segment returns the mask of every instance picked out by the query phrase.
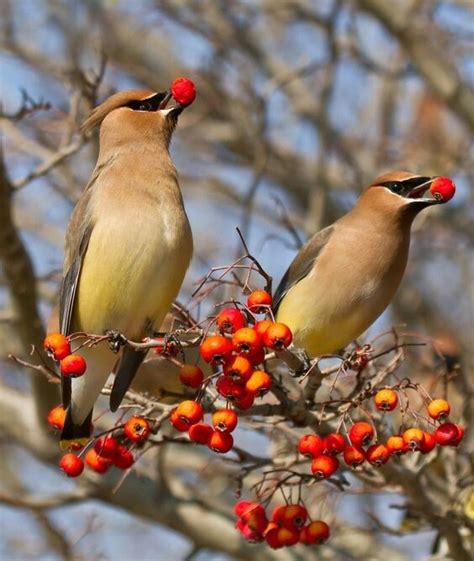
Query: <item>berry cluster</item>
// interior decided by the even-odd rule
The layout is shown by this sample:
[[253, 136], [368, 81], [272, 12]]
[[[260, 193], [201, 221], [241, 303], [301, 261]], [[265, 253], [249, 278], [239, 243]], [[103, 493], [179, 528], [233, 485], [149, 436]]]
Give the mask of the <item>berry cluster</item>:
[[222, 310], [214, 320], [219, 332], [206, 335], [200, 346], [200, 357], [216, 369], [217, 373], [209, 379], [205, 380], [203, 371], [198, 366], [185, 364], [180, 370], [179, 376], [183, 385], [195, 389], [202, 389], [213, 380], [218, 393], [227, 403], [227, 407], [213, 412], [211, 425], [203, 422], [204, 411], [198, 400], [188, 400], [181, 402], [171, 414], [170, 421], [176, 430], [188, 433], [191, 440], [204, 445], [219, 453], [226, 453], [233, 447], [233, 438], [231, 433], [237, 425], [238, 419], [237, 414], [231, 405], [240, 410], [250, 409], [256, 398], [264, 396], [272, 387], [272, 377], [259, 367], [265, 359], [265, 350], [281, 351], [292, 343], [292, 333], [286, 325], [267, 319], [256, 321], [255, 315], [266, 313], [270, 308], [272, 301], [270, 294], [264, 290], [256, 290], [249, 295], [245, 312], [235, 307], [228, 307]]
[[81, 355], [72, 353], [69, 339], [63, 335], [58, 333], [54, 333], [48, 335], [44, 340], [43, 346], [45, 351], [51, 358], [59, 363], [61, 374], [66, 377], [74, 378], [82, 376], [86, 371], [87, 365], [85, 360]]
[[273, 509], [270, 519], [267, 518], [265, 507], [261, 503], [242, 500], [234, 506], [234, 511], [238, 518], [236, 526], [244, 539], [252, 543], [266, 542], [271, 548], [276, 549], [301, 543], [306, 545], [321, 544], [329, 538], [330, 532], [329, 526], [321, 520], [308, 521], [308, 512], [305, 506], [301, 504], [291, 504], [279, 505]]
[[[464, 436], [464, 428], [460, 425], [445, 421], [450, 412], [450, 405], [445, 399], [433, 399], [427, 406], [428, 416], [435, 422], [439, 423], [433, 432], [426, 431], [418, 427], [407, 428], [403, 433], [389, 436], [384, 443], [378, 441], [374, 427], [371, 423], [364, 421], [357, 421], [350, 428], [347, 434], [347, 438], [340, 432], [330, 433], [323, 437], [316, 434], [303, 435], [298, 442], [298, 452], [311, 460], [311, 470], [316, 479], [320, 480], [329, 478], [340, 468], [340, 461], [336, 456], [342, 453], [343, 463], [352, 468], [360, 467], [365, 462], [377, 468], [386, 463], [392, 455], [398, 456], [410, 452], [420, 451], [423, 455], [430, 452], [437, 446], [458, 446]], [[398, 403], [398, 395], [396, 391], [390, 388], [385, 388], [378, 391], [374, 396], [374, 403], [376, 408], [381, 411], [393, 411]]]
[[[134, 446], [147, 440], [151, 431], [148, 421], [142, 417], [135, 416], [128, 419], [124, 425], [105, 435], [92, 440], [93, 446], [85, 449], [77, 455], [71, 452], [66, 454], [60, 459], [59, 466], [69, 477], [78, 477], [83, 472], [85, 464], [94, 471], [100, 474], [105, 474], [112, 465], [123, 470], [129, 469], [135, 463], [135, 457], [133, 451]], [[57, 406], [50, 411], [47, 419], [49, 424], [58, 430], [62, 428], [66, 414], [62, 406]], [[81, 448], [80, 446], [72, 446], [77, 450]]]

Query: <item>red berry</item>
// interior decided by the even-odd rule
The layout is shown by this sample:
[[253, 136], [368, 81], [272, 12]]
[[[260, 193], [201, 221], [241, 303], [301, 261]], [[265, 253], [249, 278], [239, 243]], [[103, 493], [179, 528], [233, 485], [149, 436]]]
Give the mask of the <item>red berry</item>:
[[256, 290], [249, 295], [247, 301], [247, 306], [252, 312], [257, 314], [261, 313], [265, 313], [272, 303], [272, 297], [267, 291], [263, 290]]
[[460, 442], [464, 435], [464, 428], [461, 426], [450, 422], [446, 422], [438, 426], [434, 434], [437, 443], [442, 446], [457, 446]]
[[254, 402], [255, 396], [249, 393], [247, 393], [241, 398], [235, 401], [234, 402], [235, 406], [241, 410], [247, 410], [253, 406]]
[[340, 433], [329, 433], [323, 440], [324, 449], [324, 453], [328, 455], [336, 455], [342, 452], [346, 446], [346, 442], [344, 436]]
[[231, 334], [244, 327], [246, 324], [245, 318], [242, 312], [236, 308], [230, 307], [226, 308], [219, 313], [216, 319], [217, 324], [222, 332], [231, 333]]
[[231, 341], [222, 335], [214, 335], [206, 338], [200, 345], [200, 352], [201, 356], [205, 362], [216, 364], [222, 364], [228, 361], [232, 353], [233, 347]]
[[343, 458], [345, 463], [352, 468], [355, 468], [363, 464], [366, 458], [366, 456], [363, 450], [354, 446], [345, 446], [343, 453]]
[[112, 460], [114, 465], [118, 468], [124, 470], [128, 469], [134, 464], [135, 460], [133, 452], [129, 450], [125, 445], [119, 444], [115, 454]]
[[416, 427], [410, 428], [405, 431], [402, 436], [405, 443], [410, 450], [414, 451], [419, 450], [423, 442], [424, 438], [424, 434], [422, 430]]
[[329, 478], [332, 474], [336, 472], [339, 467], [339, 461], [334, 456], [328, 456], [322, 455], [314, 458], [311, 464], [311, 468], [312, 472], [316, 479], [325, 479]]
[[127, 420], [124, 426], [124, 431], [125, 435], [130, 441], [135, 442], [141, 442], [147, 439], [150, 434], [150, 426], [147, 420], [143, 418], [138, 416], [134, 416]]
[[254, 325], [254, 329], [263, 337], [267, 329], [274, 324], [274, 322], [270, 320], [265, 319], [258, 322]]
[[255, 530], [251, 528], [242, 520], [238, 520], [236, 524], [236, 528], [238, 529], [242, 536], [245, 540], [251, 543], [258, 543], [263, 541], [263, 535]]
[[238, 419], [237, 415], [234, 410], [228, 409], [222, 409], [214, 412], [212, 416], [212, 424], [217, 431], [226, 432], [231, 432], [237, 427]]
[[388, 461], [390, 456], [390, 452], [386, 446], [382, 444], [374, 444], [367, 449], [366, 456], [367, 461], [372, 465], [376, 466], [376, 467], [380, 466], [384, 464]]
[[58, 333], [49, 334], [44, 340], [43, 347], [46, 353], [52, 358], [57, 361], [59, 361], [63, 359], [67, 356], [71, 354], [71, 350], [69, 341], [66, 336]]
[[202, 370], [198, 366], [194, 365], [184, 364], [181, 368], [179, 374], [179, 378], [182, 384], [195, 389], [199, 387], [202, 383], [204, 379], [204, 374]]
[[212, 426], [203, 422], [199, 422], [189, 427], [188, 433], [191, 441], [195, 442], [199, 444], [207, 445], [211, 436], [214, 432]]
[[66, 411], [64, 409], [62, 405], [58, 405], [49, 411], [47, 417], [47, 421], [49, 425], [58, 430], [62, 429], [64, 425], [66, 415]]
[[182, 420], [180, 416], [177, 413], [176, 408], [172, 413], [170, 417], [170, 422], [175, 429], [180, 432], [186, 432], [190, 429], [190, 425], [186, 422]]
[[84, 464], [83, 460], [74, 454], [70, 453], [66, 453], [60, 460], [59, 463], [59, 467], [70, 477], [78, 477], [82, 473], [84, 468]]
[[386, 446], [390, 453], [390, 454], [399, 455], [404, 454], [407, 450], [407, 445], [405, 441], [402, 436], [398, 435], [391, 435], [386, 442]]
[[374, 397], [375, 406], [381, 411], [392, 411], [397, 406], [398, 402], [398, 394], [393, 390], [389, 388], [379, 390]]
[[432, 451], [436, 445], [437, 444], [435, 436], [431, 433], [424, 431], [424, 437], [423, 442], [422, 442], [420, 447], [420, 451], [422, 454], [426, 454]]
[[235, 332], [232, 338], [232, 344], [235, 351], [240, 354], [252, 356], [258, 353], [262, 347], [262, 338], [254, 328], [244, 327]]
[[320, 544], [326, 542], [330, 535], [330, 529], [328, 525], [323, 521], [318, 520], [312, 522], [301, 530], [300, 535], [300, 542], [306, 545]]
[[291, 504], [285, 506], [280, 515], [279, 519], [282, 525], [289, 530], [298, 531], [303, 527], [308, 517], [308, 513], [305, 507], [301, 505], [297, 504]]
[[87, 366], [85, 359], [80, 355], [75, 354], [71, 354], [63, 358], [60, 362], [60, 370], [62, 375], [66, 377], [76, 378], [81, 376], [86, 372]]
[[117, 452], [119, 446], [119, 442], [111, 436], [98, 437], [94, 445], [95, 450], [101, 457], [106, 458], [112, 460]]
[[451, 410], [449, 402], [443, 399], [433, 399], [428, 405], [428, 412], [429, 416], [435, 420], [441, 421], [446, 419], [449, 415]]
[[176, 409], [176, 415], [180, 418], [183, 423], [187, 423], [189, 427], [190, 426], [196, 423], [201, 421], [203, 417], [203, 409], [201, 404], [193, 400], [186, 400], [180, 403], [179, 403]]
[[265, 361], [265, 351], [263, 347], [263, 345], [256, 353], [249, 356], [249, 358], [254, 366], [260, 365], [261, 364]]
[[225, 453], [232, 449], [233, 443], [233, 438], [231, 434], [227, 432], [214, 431], [210, 437], [208, 443], [209, 448], [218, 453]]
[[437, 177], [431, 184], [430, 191], [436, 199], [443, 203], [449, 201], [454, 196], [456, 189], [454, 182], [448, 177]]
[[106, 472], [112, 464], [111, 460], [98, 455], [94, 448], [92, 448], [87, 451], [85, 458], [85, 463], [92, 469], [96, 472], [102, 474]]
[[324, 444], [323, 439], [319, 436], [314, 434], [312, 435], [305, 435], [300, 438], [298, 445], [298, 451], [303, 455], [310, 458], [314, 458], [318, 456], [322, 455], [324, 448]]
[[194, 83], [190, 79], [183, 77], [179, 77], [173, 81], [170, 89], [172, 96], [180, 105], [185, 106], [190, 105], [194, 100], [196, 96], [196, 89]]
[[264, 507], [259, 502], [239, 501], [234, 508], [235, 513], [241, 518], [244, 523], [248, 525], [251, 529], [260, 533], [264, 532], [268, 524], [268, 520], [267, 520]]
[[265, 332], [263, 336], [263, 342], [266, 347], [273, 350], [280, 351], [284, 349], [290, 345], [293, 338], [292, 333], [288, 326], [282, 323], [273, 323]]
[[252, 374], [253, 370], [253, 366], [251, 362], [246, 358], [242, 356], [238, 355], [232, 358], [228, 363], [224, 365], [224, 374], [230, 377], [233, 381], [237, 383], [244, 384], [249, 379]]
[[232, 402], [236, 402], [246, 397], [248, 392], [241, 384], [236, 382], [228, 376], [222, 375], [217, 379], [216, 384], [216, 388], [219, 394], [223, 396], [227, 400]]
[[272, 379], [270, 375], [263, 371], [259, 370], [255, 370], [251, 376], [245, 384], [245, 388], [247, 392], [257, 397], [261, 397], [268, 392], [272, 385]]
[[352, 425], [349, 431], [349, 439], [353, 445], [357, 447], [366, 446], [371, 442], [374, 437], [375, 433], [374, 428], [371, 424], [363, 421], [359, 421]]

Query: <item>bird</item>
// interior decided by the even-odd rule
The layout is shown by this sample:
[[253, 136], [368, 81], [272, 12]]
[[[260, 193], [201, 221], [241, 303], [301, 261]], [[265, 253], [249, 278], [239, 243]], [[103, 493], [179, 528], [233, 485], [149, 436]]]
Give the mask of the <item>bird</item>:
[[295, 346], [304, 350], [309, 357], [318, 357], [336, 353], [356, 339], [378, 318], [391, 302], [399, 286], [406, 269], [409, 251], [411, 226], [419, 212], [439, 202], [436, 198], [425, 196], [435, 178], [402, 171], [393, 171], [380, 176], [364, 190], [353, 208], [334, 223], [315, 234], [301, 248], [284, 275], [274, 295], [273, 310], [277, 321], [284, 323], [292, 330]]
[[[93, 110], [81, 129], [86, 133], [100, 126], [98, 159], [90, 180], [73, 210], [66, 233], [63, 275], [59, 298], [59, 322], [61, 334], [68, 335], [79, 332], [91, 334], [119, 333], [130, 340], [139, 341], [154, 334], [162, 323], [180, 289], [193, 253], [192, 232], [185, 209], [176, 171], [169, 152], [171, 137], [184, 106], [177, 102], [168, 107], [171, 96], [170, 91], [129, 90], [114, 94]], [[72, 442], [83, 444], [90, 438], [93, 407], [109, 375], [114, 372], [115, 377], [110, 397], [110, 409], [116, 411], [146, 354], [129, 346], [122, 347], [119, 359], [106, 343], [93, 346], [83, 346], [78, 352], [87, 361], [87, 371], [83, 376], [73, 379], [62, 376], [62, 401], [67, 413], [60, 441], [61, 448], [68, 448]]]

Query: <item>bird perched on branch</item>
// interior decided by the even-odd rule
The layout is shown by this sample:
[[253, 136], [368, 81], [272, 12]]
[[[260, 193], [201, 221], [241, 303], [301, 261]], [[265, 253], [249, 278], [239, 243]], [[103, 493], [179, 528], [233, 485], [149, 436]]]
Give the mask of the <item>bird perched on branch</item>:
[[[89, 183], [73, 212], [66, 236], [64, 274], [60, 296], [60, 330], [65, 335], [77, 332], [103, 334], [113, 330], [132, 340], [138, 341], [158, 330], [180, 288], [192, 255], [192, 234], [184, 207], [176, 170], [168, 150], [172, 134], [184, 105], [178, 102], [168, 107], [172, 95], [167, 91], [159, 93], [145, 90], [130, 90], [113, 95], [94, 110], [83, 126], [85, 132], [100, 124], [100, 149], [97, 163]], [[84, 376], [74, 379], [62, 377], [63, 406], [68, 410], [61, 438], [62, 448], [70, 442], [89, 438], [93, 406], [110, 373], [116, 373], [110, 399], [111, 410], [117, 409], [146, 353], [125, 346], [118, 358], [105, 343], [91, 348], [84, 347], [78, 352], [87, 360], [87, 370]]]
[[421, 176], [406, 172], [399, 171], [389, 173], [378, 178], [363, 191], [355, 207], [332, 225], [315, 234], [301, 249], [289, 267], [276, 291], [274, 298], [274, 310], [278, 321], [287, 324], [293, 332], [295, 345], [304, 349], [313, 357], [338, 351], [362, 334], [382, 313], [390, 303], [398, 288], [406, 268], [409, 250], [411, 224], [419, 212], [441, 200], [424, 196], [436, 178]]

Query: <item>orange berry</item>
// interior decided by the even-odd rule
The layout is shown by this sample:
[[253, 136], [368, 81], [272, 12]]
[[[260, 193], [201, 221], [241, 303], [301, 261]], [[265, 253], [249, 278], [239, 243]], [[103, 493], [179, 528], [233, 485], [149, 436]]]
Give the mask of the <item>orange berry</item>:
[[420, 446], [420, 451], [422, 454], [426, 454], [432, 451], [436, 445], [437, 444], [435, 436], [431, 433], [424, 431], [424, 437], [423, 441]]
[[376, 466], [376, 467], [380, 466], [384, 464], [388, 461], [390, 456], [390, 452], [386, 446], [382, 444], [374, 444], [367, 449], [366, 456], [367, 461], [372, 465]]
[[128, 469], [134, 464], [135, 460], [133, 452], [129, 450], [125, 445], [119, 444], [115, 453], [112, 459], [114, 465], [118, 468], [124, 470]]
[[443, 399], [433, 399], [428, 405], [428, 412], [429, 416], [435, 420], [443, 421], [445, 419], [449, 416], [451, 408], [449, 402]]
[[47, 418], [47, 423], [57, 430], [61, 430], [63, 428], [66, 416], [66, 412], [62, 405], [58, 405], [49, 411]]
[[448, 422], [439, 425], [434, 434], [437, 443], [442, 446], [457, 446], [460, 442], [464, 435], [464, 428], [460, 425]]
[[355, 468], [363, 464], [366, 458], [365, 452], [361, 449], [354, 446], [345, 446], [343, 453], [343, 457], [345, 464], [351, 467]]
[[184, 364], [181, 368], [179, 374], [179, 378], [182, 384], [195, 389], [199, 387], [202, 383], [204, 379], [204, 374], [202, 370], [198, 366], [194, 365]]
[[257, 331], [249, 327], [245, 327], [240, 329], [233, 334], [232, 341], [233, 348], [237, 353], [251, 356], [256, 354], [262, 349], [262, 338]]
[[93, 447], [87, 451], [85, 458], [85, 463], [92, 469], [96, 472], [102, 474], [106, 472], [112, 464], [112, 460], [103, 457], [97, 454], [97, 453]]
[[130, 441], [135, 442], [141, 442], [145, 440], [149, 437], [150, 433], [150, 426], [147, 420], [142, 417], [134, 416], [127, 420], [124, 426], [124, 431], [125, 435]]
[[218, 453], [225, 453], [232, 449], [233, 443], [233, 438], [231, 434], [227, 432], [213, 431], [209, 439], [208, 443], [208, 447], [214, 451]]
[[454, 183], [450, 178], [446, 177], [437, 177], [431, 184], [430, 191], [437, 200], [443, 203], [449, 201], [453, 197], [455, 193], [456, 187]]
[[87, 366], [85, 359], [80, 355], [75, 354], [71, 354], [63, 358], [60, 362], [60, 370], [62, 375], [66, 377], [74, 378], [82, 376], [86, 372]]
[[268, 328], [274, 324], [274, 322], [270, 320], [265, 319], [260, 321], [255, 324], [253, 328], [263, 337], [263, 336]]
[[411, 451], [419, 450], [421, 446], [424, 439], [424, 434], [422, 430], [418, 428], [414, 427], [415, 428], [410, 428], [405, 431], [402, 436], [405, 443]]
[[235, 382], [230, 376], [222, 375], [217, 378], [216, 384], [216, 388], [219, 394], [229, 401], [236, 402], [242, 399], [247, 396], [247, 391], [244, 386], [239, 383]]
[[234, 506], [234, 511], [242, 520], [246, 524], [252, 529], [263, 534], [268, 524], [268, 522], [264, 508], [259, 502], [240, 501]]
[[389, 388], [379, 390], [374, 397], [375, 406], [381, 411], [392, 411], [397, 406], [398, 402], [398, 394], [393, 390]]
[[298, 445], [298, 450], [302, 455], [310, 458], [314, 458], [318, 456], [322, 455], [324, 448], [324, 443], [322, 438], [317, 435], [314, 434], [310, 435], [303, 435], [300, 439]]
[[212, 424], [217, 431], [226, 432], [231, 432], [237, 427], [238, 419], [237, 415], [234, 410], [228, 409], [222, 409], [214, 412], [212, 416]]
[[238, 355], [237, 356], [231, 357], [231, 359], [228, 363], [224, 365], [224, 374], [230, 377], [234, 382], [244, 384], [250, 377], [253, 371], [253, 366], [251, 362], [246, 358], [242, 356]]
[[340, 433], [329, 433], [323, 440], [324, 449], [324, 453], [328, 455], [336, 455], [342, 452], [346, 446], [346, 442], [344, 436]]
[[249, 393], [246, 393], [243, 397], [235, 401], [234, 400], [234, 405], [241, 410], [247, 410], [253, 406], [254, 402], [255, 396]]
[[84, 464], [83, 460], [74, 454], [68, 453], [63, 455], [59, 462], [59, 467], [70, 477], [78, 477], [82, 473], [84, 468]]
[[329, 478], [332, 474], [336, 472], [339, 467], [339, 462], [336, 457], [330, 456], [321, 455], [314, 458], [311, 464], [311, 468], [312, 472], [316, 479], [325, 479]]
[[371, 442], [374, 437], [375, 433], [374, 428], [371, 424], [363, 421], [359, 421], [353, 424], [349, 431], [349, 440], [351, 441], [352, 445], [357, 447], [366, 446]]
[[94, 444], [94, 449], [101, 457], [106, 458], [112, 460], [117, 452], [119, 446], [119, 442], [111, 436], [98, 437]]
[[323, 521], [318, 520], [312, 522], [301, 530], [300, 535], [300, 542], [306, 545], [321, 544], [328, 540], [330, 535], [330, 529], [328, 525]]
[[230, 307], [221, 311], [216, 318], [216, 322], [221, 331], [225, 333], [233, 333], [246, 325], [246, 321], [244, 316], [241, 311], [236, 308]]
[[207, 445], [211, 436], [213, 432], [213, 429], [211, 425], [201, 422], [199, 422], [189, 427], [188, 434], [191, 441], [201, 444]]
[[203, 409], [201, 404], [193, 400], [186, 400], [180, 403], [179, 403], [176, 409], [176, 415], [180, 418], [183, 423], [187, 423], [189, 427], [190, 426], [196, 423], [201, 421], [203, 416]]
[[222, 335], [212, 335], [214, 336], [209, 336], [200, 344], [200, 352], [201, 356], [205, 362], [216, 364], [222, 364], [229, 360], [232, 353], [233, 347], [231, 341]]
[[404, 454], [406, 451], [406, 443], [402, 436], [398, 435], [393, 435], [388, 438], [386, 445], [387, 448], [391, 454], [398, 455]]
[[245, 386], [246, 391], [254, 396], [261, 397], [268, 392], [272, 385], [272, 379], [270, 375], [265, 372], [261, 370], [255, 370], [250, 377], [246, 383]]
[[263, 290], [256, 290], [251, 293], [248, 297], [247, 302], [247, 307], [254, 313], [258, 314], [265, 313], [272, 303], [272, 297], [267, 291]]
[[52, 358], [57, 361], [59, 361], [63, 359], [67, 356], [71, 354], [71, 350], [69, 341], [67, 337], [61, 334], [57, 333], [53, 333], [48, 335], [44, 340], [43, 347], [46, 353]]
[[263, 342], [265, 347], [269, 348], [273, 350], [280, 351], [287, 347], [291, 344], [293, 337], [292, 333], [288, 326], [282, 323], [273, 323], [265, 332], [263, 336]]

